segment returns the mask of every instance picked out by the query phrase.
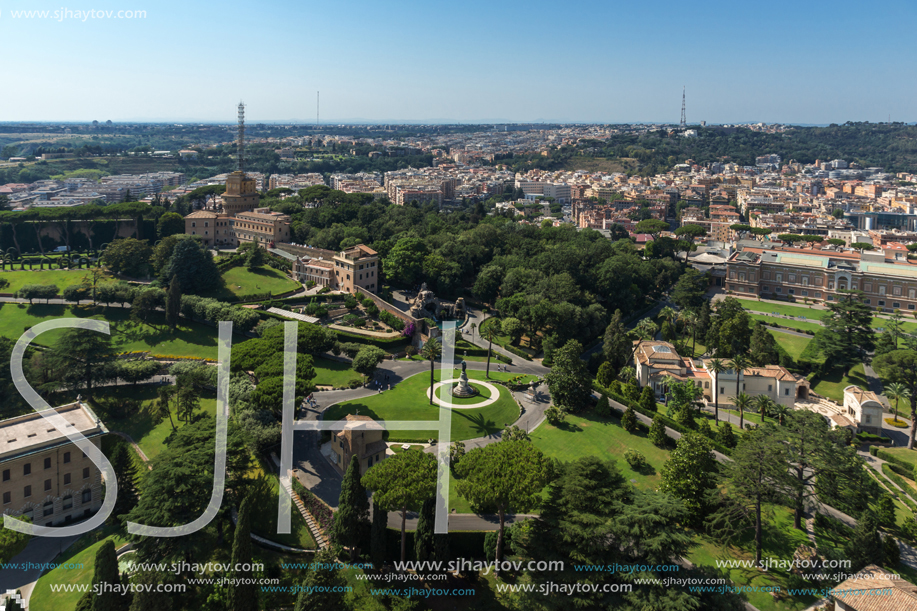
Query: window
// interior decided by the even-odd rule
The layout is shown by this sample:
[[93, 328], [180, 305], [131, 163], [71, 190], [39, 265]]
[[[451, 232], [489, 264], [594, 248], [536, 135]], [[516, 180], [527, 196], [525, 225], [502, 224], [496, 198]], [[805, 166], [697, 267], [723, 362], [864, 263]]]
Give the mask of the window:
[[788, 396], [790, 394], [790, 390], [791, 389], [787, 388], [785, 390], [785, 395]]
[[27, 498], [31, 497], [32, 490], [30, 485], [24, 487], [24, 497]]
[[52, 481], [51, 479], [47, 479], [44, 483], [44, 490], [46, 491], [50, 491], [52, 487]]
[[883, 306], [885, 305], [885, 301], [883, 300], [879, 300], [878, 302], [878, 306]]
[[864, 291], [868, 292], [872, 290], [872, 286], [871, 283], [865, 283], [864, 286]]
[[910, 304], [907, 306], [909, 310], [915, 310], [915, 306], [914, 304]]
[[2, 481], [9, 481], [11, 478], [10, 470], [6, 468], [3, 472], [2, 477]]
[[709, 382], [704, 382], [704, 387], [705, 389], [709, 389], [710, 385], [709, 387]]
[[73, 504], [73, 500], [72, 497], [68, 496], [69, 497], [64, 497], [62, 500], [62, 509], [66, 510], [72, 508]]
[[48, 457], [44, 459], [44, 469], [50, 469], [51, 467], [51, 459], [52, 458]]
[[3, 504], [10, 504], [11, 502], [11, 493], [9, 492], [4, 492], [3, 495]]
[[893, 295], [896, 296], [900, 296], [902, 293], [901, 287], [900, 286], [897, 286], [893, 287]]
[[788, 293], [791, 294], [795, 294], [795, 289], [791, 288], [789, 290], [788, 288]]
[[866, 414], [868, 415], [865, 416], [865, 423], [867, 424], [871, 423], [871, 415]]
[[802, 296], [808, 296], [808, 294], [809, 294], [807, 290], [802, 290], [801, 292]]
[[822, 286], [823, 282], [823, 280], [821, 277], [817, 277], [815, 280], [815, 285], [818, 286]]
[[53, 507], [53, 503], [49, 503], [44, 506], [43, 512], [43, 516], [46, 517], [52, 515], [54, 511]]
[[867, 305], [871, 304], [871, 299], [865, 299], [864, 301]]
[[769, 287], [766, 285], [762, 285], [762, 292], [769, 292]]
[[778, 293], [782, 293], [782, 287], [776, 287], [775, 291]]
[[908, 293], [908, 297], [909, 299], [913, 299], [917, 298], [917, 291], [914, 290], [916, 289], [909, 289]]
[[767, 387], [768, 392], [771, 392], [772, 390], [772, 385], [770, 384], [768, 384], [768, 389]]
[[879, 295], [883, 295], [883, 297], [886, 293], [886, 287], [884, 286], [879, 286]]
[[90, 475], [90, 470], [88, 467], [83, 469], [83, 479], [89, 479]]
[[82, 496], [82, 503], [87, 503], [91, 502], [92, 498], [92, 493], [91, 489], [88, 489], [83, 491]]
[[193, 227], [196, 227], [196, 223], [194, 222], [193, 221], [191, 226]]
[[900, 308], [900, 303], [898, 302], [893, 302], [892, 307], [895, 308]]
[[70, 463], [71, 459], [71, 453], [69, 452], [65, 452], [63, 456], [63, 462], [66, 463]]
[[777, 273], [779, 274], [776, 274], [776, 282], [778, 282], [778, 283], [783, 281], [783, 276], [781, 273]]
[[725, 389], [724, 387], [720, 387], [720, 395], [724, 395], [725, 393]]
[[64, 478], [63, 481], [64, 485], [69, 485], [71, 482], [71, 474], [67, 473], [68, 474], [64, 474]]
[[794, 274], [789, 274], [788, 281], [791, 283], [795, 283], [796, 281], [796, 275]]

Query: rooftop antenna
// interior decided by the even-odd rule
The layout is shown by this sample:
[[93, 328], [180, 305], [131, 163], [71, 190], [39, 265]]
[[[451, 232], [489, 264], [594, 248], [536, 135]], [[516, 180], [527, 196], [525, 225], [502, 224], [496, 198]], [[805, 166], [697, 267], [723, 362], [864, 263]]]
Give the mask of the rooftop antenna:
[[685, 89], [683, 85], [683, 96], [681, 110], [680, 127], [681, 131], [686, 129], [686, 124], [685, 101]]
[[244, 135], [245, 131], [244, 122], [244, 110], [245, 106], [243, 102], [240, 101], [238, 108], [238, 140], [237, 144], [238, 164], [238, 171], [242, 172], [244, 163]]

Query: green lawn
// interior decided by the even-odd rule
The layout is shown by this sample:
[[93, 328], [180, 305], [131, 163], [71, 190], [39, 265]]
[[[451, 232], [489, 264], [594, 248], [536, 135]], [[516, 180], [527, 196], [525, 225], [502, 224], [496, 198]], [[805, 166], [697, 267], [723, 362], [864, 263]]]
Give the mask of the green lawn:
[[[493, 343], [501, 346], [505, 348], [511, 345], [516, 349], [523, 351], [530, 356], [534, 356], [538, 353], [529, 346], [525, 337], [517, 344], [512, 344], [510, 337], [499, 332], [493, 339]], [[499, 324], [501, 320], [495, 317], [491, 317], [481, 323], [474, 333], [476, 337], [482, 334], [483, 330], [494, 324]]]
[[37, 583], [31, 595], [29, 607], [31, 611], [69, 611], [75, 609], [82, 592], [51, 592], [50, 584], [87, 584], [91, 583], [94, 571], [95, 556], [98, 550], [106, 540], [113, 539], [116, 549], [126, 542], [117, 535], [112, 535], [92, 544], [93, 533], [89, 533], [78, 540], [60, 556], [53, 561], [58, 564], [70, 563], [82, 564], [82, 568], [77, 569], [69, 568], [56, 568], [44, 574]]
[[[144, 324], [130, 321], [130, 309], [114, 307], [106, 308], [102, 306], [90, 307], [38, 304], [30, 306], [26, 304], [5, 303], [0, 305], [0, 335], [15, 340], [26, 330], [43, 321], [68, 317], [77, 318], [90, 318], [109, 321], [114, 348], [119, 352], [138, 351], [167, 356], [195, 357], [217, 359], [217, 329], [183, 319], [173, 335], [164, 324], [164, 316], [160, 313], [154, 313], [149, 321], [153, 324]], [[36, 339], [34, 343], [52, 346], [64, 329], [48, 331]]]
[[858, 364], [853, 367], [845, 375], [840, 369], [833, 369], [823, 377], [813, 379], [812, 390], [818, 394], [833, 400], [839, 404], [843, 404], [843, 389], [851, 384], [863, 387], [864, 388], [869, 388], [862, 364]]
[[912, 450], [905, 447], [894, 447], [892, 448], [883, 448], [883, 451], [895, 456], [897, 458], [907, 462], [914, 466], [917, 466], [917, 450]]
[[803, 351], [812, 340], [811, 338], [792, 335], [769, 329], [769, 331], [779, 345], [795, 360], [799, 359]]
[[316, 385], [326, 385], [336, 387], [340, 387], [349, 386], [350, 381], [361, 380], [362, 376], [351, 368], [349, 363], [319, 357], [314, 359], [314, 367], [317, 375], [313, 382]]
[[23, 286], [29, 284], [56, 285], [62, 290], [68, 286], [81, 284], [83, 278], [89, 273], [86, 268], [74, 270], [32, 270], [0, 271], [0, 279], [9, 280], [10, 286], [0, 289], [4, 293], [15, 293]]
[[[158, 421], [149, 414], [146, 408], [156, 399], [156, 388], [148, 385], [141, 385], [136, 388], [124, 387], [104, 387], [94, 390], [93, 397], [90, 401], [92, 408], [111, 431], [123, 432], [131, 436], [150, 460], [165, 449], [164, 441], [173, 430], [168, 418]], [[214, 393], [206, 393], [201, 400], [199, 413], [216, 415], [216, 401]], [[123, 415], [115, 413], [116, 406], [126, 399], [140, 401], [142, 405], [138, 411]], [[172, 418], [177, 428], [185, 424], [178, 420], [173, 412]]]
[[[602, 418], [592, 413], [582, 417], [569, 415], [559, 427], [544, 423], [531, 434], [532, 441], [546, 456], [564, 461], [570, 461], [586, 456], [596, 456], [614, 460], [625, 476], [639, 487], [647, 489], [656, 489], [660, 483], [660, 470], [670, 453], [653, 445], [647, 438], [643, 430], [636, 434], [628, 433], [622, 428], [618, 417]], [[641, 473], [633, 470], [624, 459], [624, 453], [631, 448], [643, 454], [652, 468]]]
[[[359, 413], [377, 420], [401, 420], [438, 421], [440, 406], [430, 405], [427, 393], [430, 382], [429, 374], [425, 372], [413, 376], [395, 385], [392, 390], [347, 403], [332, 406], [326, 411], [324, 419], [328, 421], [339, 420], [348, 414], [354, 414], [359, 408]], [[499, 386], [500, 398], [494, 403], [480, 408], [452, 410], [452, 440], [464, 440], [493, 434], [502, 430], [504, 425], [514, 423], [519, 416], [519, 407], [506, 388]], [[438, 434], [435, 429], [414, 431], [394, 431], [385, 434], [388, 441], [416, 442], [436, 438]], [[468, 377], [472, 379], [484, 379], [484, 372], [468, 371]], [[441, 380], [438, 368], [434, 376], [436, 381]], [[502, 374], [505, 380], [514, 374]], [[496, 377], [492, 372], [491, 377]]]
[[[829, 310], [793, 305], [788, 305], [760, 302], [752, 300], [739, 299], [740, 304], [747, 310], [766, 314], [775, 313], [797, 317], [802, 316], [814, 320], [821, 320], [831, 314]], [[871, 324], [873, 328], [882, 328], [887, 327], [888, 323], [887, 319], [874, 317]], [[917, 323], [904, 321], [902, 326], [904, 331], [908, 333], [917, 333]], [[772, 317], [779, 324], [790, 327], [794, 323], [803, 324], [807, 323], [798, 320], [794, 321]], [[803, 329], [809, 327], [793, 327]], [[906, 319], [908, 313], [903, 313]]]
[[288, 277], [285, 273], [267, 266], [256, 269], [250, 270], [243, 266], [236, 266], [225, 271], [222, 275], [224, 286], [219, 289], [206, 294], [203, 296], [224, 300], [245, 295], [270, 292], [273, 296], [293, 290], [301, 288], [301, 284]]

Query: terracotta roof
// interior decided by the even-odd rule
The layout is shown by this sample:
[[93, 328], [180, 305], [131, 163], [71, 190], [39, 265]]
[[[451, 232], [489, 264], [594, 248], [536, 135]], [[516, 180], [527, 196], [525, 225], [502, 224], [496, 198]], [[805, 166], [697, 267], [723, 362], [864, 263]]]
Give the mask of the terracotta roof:
[[388, 446], [384, 440], [379, 440], [369, 444], [365, 446], [364, 451], [361, 458], [373, 455], [380, 452], [384, 452]]
[[854, 385], [850, 385], [844, 389], [845, 394], [849, 392], [860, 405], [868, 401], [873, 401], [879, 403], [881, 406], [881, 402], [879, 398], [874, 392], [863, 389]]
[[216, 213], [204, 210], [200, 210], [187, 215], [185, 218], [210, 218], [208, 219], [216, 218], [220, 216]]
[[870, 565], [861, 570], [856, 576], [841, 583], [832, 590], [832, 598], [843, 603], [846, 609], [854, 611], [902, 611], [910, 609], [917, 609], [917, 586], [910, 583], [889, 572], [874, 565]]

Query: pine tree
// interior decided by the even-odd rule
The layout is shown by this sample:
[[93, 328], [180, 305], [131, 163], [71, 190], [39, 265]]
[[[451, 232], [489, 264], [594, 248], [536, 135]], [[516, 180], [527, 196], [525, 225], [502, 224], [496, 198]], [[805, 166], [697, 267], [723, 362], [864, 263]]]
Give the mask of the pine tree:
[[896, 528], [895, 508], [894, 501], [890, 494], [886, 493], [881, 493], [876, 511], [879, 525], [884, 528]]
[[435, 553], [434, 544], [435, 498], [425, 500], [421, 509], [414, 538], [415, 548], [415, 559], [420, 562], [432, 560]]
[[625, 431], [632, 433], [638, 428], [638, 420], [632, 407], [628, 407], [621, 418], [621, 424]]
[[851, 563], [851, 572], [856, 572], [871, 564], [881, 564], [884, 558], [884, 552], [882, 540], [878, 530], [878, 523], [874, 515], [867, 511], [860, 519], [850, 539], [845, 547], [845, 556]]
[[370, 527], [369, 512], [369, 502], [365, 488], [361, 482], [359, 461], [354, 457], [350, 462], [342, 484], [338, 510], [335, 517], [331, 531], [331, 537], [336, 543], [351, 548], [351, 561], [357, 561], [361, 546], [365, 543], [366, 535]]
[[757, 323], [751, 337], [749, 356], [754, 364], [760, 366], [775, 364], [779, 363], [779, 354], [776, 341], [771, 333], [765, 328], [763, 324]]
[[340, 611], [348, 609], [343, 591], [345, 583], [332, 549], [328, 547], [318, 552], [314, 557], [313, 561], [317, 567], [309, 570], [303, 583], [293, 611]]
[[121, 519], [139, 502], [135, 483], [137, 474], [126, 443], [119, 440], [113, 449], [109, 458], [114, 470], [118, 487], [118, 493], [113, 514], [117, 519]]
[[93, 599], [92, 611], [124, 611], [126, 599], [118, 592], [111, 589], [121, 583], [118, 570], [118, 563], [114, 544], [111, 539], [106, 539], [95, 554], [95, 568], [93, 578], [93, 586], [98, 586], [98, 592]]
[[170, 330], [174, 331], [178, 325], [181, 306], [181, 287], [177, 276], [173, 276], [168, 290], [165, 308], [165, 312], [166, 320]]
[[384, 564], [386, 556], [386, 542], [388, 518], [388, 512], [378, 505], [374, 503], [371, 530], [371, 558], [373, 565], [376, 570], [380, 570]]
[[649, 440], [656, 446], [661, 448], [666, 446], [668, 442], [668, 438], [666, 434], [665, 427], [661, 415], [657, 413], [652, 422], [648, 436]]
[[886, 535], [883, 541], [884, 566], [891, 568], [895, 568], [899, 563], [901, 558], [900, 549], [898, 542], [895, 538], [890, 535]]
[[154, 572], [140, 572], [131, 580], [140, 584], [153, 586], [148, 589], [144, 587], [138, 589], [134, 594], [129, 611], [173, 611], [173, 602], [171, 597], [168, 593], [156, 591], [156, 585], [165, 583], [173, 582], [174, 576], [167, 575]]
[[258, 596], [255, 585], [252, 581], [252, 569], [238, 571], [237, 567], [244, 565], [252, 565], [252, 552], [250, 531], [251, 521], [251, 496], [247, 496], [242, 502], [238, 513], [231, 558], [234, 577], [239, 580], [229, 591], [231, 603], [230, 607], [231, 611], [258, 611]]
[[597, 415], [605, 417], [611, 414], [611, 409], [608, 397], [602, 394], [599, 399], [594, 409]]

